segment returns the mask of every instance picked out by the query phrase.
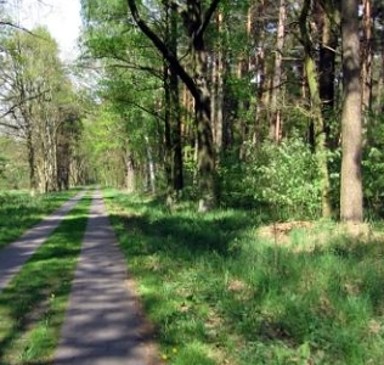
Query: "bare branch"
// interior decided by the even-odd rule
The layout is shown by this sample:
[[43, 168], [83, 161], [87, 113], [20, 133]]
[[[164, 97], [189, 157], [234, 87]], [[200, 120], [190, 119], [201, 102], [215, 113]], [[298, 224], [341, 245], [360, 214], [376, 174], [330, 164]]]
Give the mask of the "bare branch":
[[220, 0], [212, 0], [212, 1], [204, 16], [203, 22], [202, 23], [196, 34], [196, 37], [202, 37], [211, 20], [212, 17], [218, 6], [220, 2]]
[[8, 21], [0, 21], [0, 26], [8, 26], [16, 29], [21, 30], [31, 35], [36, 36], [38, 36], [26, 28], [23, 27]]
[[9, 123], [0, 122], [0, 126], [15, 130], [19, 131], [20, 129], [20, 127], [14, 125]]
[[35, 95], [28, 97], [22, 100], [15, 104], [5, 112], [1, 115], [0, 114], [0, 119], [2, 119], [7, 116], [14, 113], [14, 111], [28, 101], [30, 101], [38, 98], [48, 92], [50, 91], [48, 90], [44, 90], [39, 93]]

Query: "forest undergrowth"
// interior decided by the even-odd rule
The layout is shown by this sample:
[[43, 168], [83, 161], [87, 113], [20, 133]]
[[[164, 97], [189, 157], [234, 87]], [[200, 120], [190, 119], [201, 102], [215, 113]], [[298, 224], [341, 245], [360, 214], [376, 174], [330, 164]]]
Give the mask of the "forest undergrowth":
[[105, 195], [112, 221], [127, 259], [128, 268], [136, 281], [146, 311], [153, 324], [163, 360], [172, 365], [255, 364], [380, 364], [384, 354], [384, 292], [382, 283], [384, 278], [384, 245], [380, 227], [367, 229], [363, 235], [351, 237], [345, 234], [343, 229], [334, 222], [322, 221], [287, 226], [281, 231], [276, 225], [264, 226], [257, 211], [217, 210], [204, 215], [196, 213], [192, 206], [182, 205], [171, 211], [155, 200], [108, 190]]

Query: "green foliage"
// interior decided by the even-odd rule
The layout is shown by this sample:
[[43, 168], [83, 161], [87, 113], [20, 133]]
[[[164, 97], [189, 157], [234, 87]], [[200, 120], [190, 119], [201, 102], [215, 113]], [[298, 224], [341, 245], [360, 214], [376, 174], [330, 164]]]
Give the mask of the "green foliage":
[[315, 158], [308, 146], [299, 137], [284, 140], [278, 145], [267, 141], [261, 147], [247, 146], [245, 161], [241, 162], [224, 161], [221, 172], [222, 180], [223, 201], [231, 205], [244, 204], [263, 207], [272, 214], [273, 219], [317, 218], [319, 214], [320, 204], [320, 181]]
[[14, 138], [0, 136], [0, 148], [1, 152], [0, 159], [0, 189], [16, 189], [27, 188], [29, 184], [28, 177], [28, 169], [26, 161], [26, 156], [24, 144], [20, 141]]
[[[98, 59], [102, 59], [104, 71], [98, 81], [97, 90], [97, 104], [102, 104], [95, 108], [95, 112], [89, 115], [85, 124], [85, 136], [86, 154], [96, 178], [104, 185], [123, 187], [126, 183], [127, 161], [131, 161], [138, 187], [144, 187], [146, 178], [148, 161], [148, 151], [152, 152], [154, 163], [161, 161], [162, 151], [159, 134], [163, 132], [163, 126], [159, 119], [162, 115], [159, 109], [162, 99], [162, 71], [163, 64], [161, 59], [152, 47], [148, 47], [148, 40], [127, 21], [127, 2], [116, 0], [104, 2], [83, 0], [82, 5], [85, 22], [83, 37], [84, 53]], [[160, 170], [156, 177], [160, 180], [162, 175]], [[87, 62], [90, 58], [86, 57], [83, 61]], [[141, 52], [136, 52], [139, 46]]]
[[277, 244], [272, 237], [264, 236], [256, 228], [260, 219], [255, 212], [217, 211], [202, 216], [188, 209], [180, 209], [171, 213], [153, 201], [116, 193], [108, 192], [107, 197], [112, 220], [132, 273], [136, 279], [147, 312], [155, 325], [157, 338], [169, 364], [178, 365], [224, 363], [224, 358], [228, 363], [241, 365], [258, 364], [275, 364], [353, 365], [381, 363], [383, 355], [383, 312], [384, 292], [380, 286], [384, 278], [384, 249], [382, 238], [362, 240], [345, 237], [334, 223], [319, 223], [311, 229], [292, 230], [283, 245]]
[[383, 150], [384, 146], [384, 127], [379, 117], [377, 120], [372, 120], [367, 135], [367, 143], [364, 149], [362, 165], [363, 169], [363, 188], [365, 203], [368, 209], [367, 215], [373, 217], [378, 217], [382, 218], [384, 215], [384, 207], [383, 203], [384, 191], [384, 154]]
[[7, 163], [7, 159], [5, 157], [1, 156], [0, 157], [0, 178], [3, 178], [4, 176]]

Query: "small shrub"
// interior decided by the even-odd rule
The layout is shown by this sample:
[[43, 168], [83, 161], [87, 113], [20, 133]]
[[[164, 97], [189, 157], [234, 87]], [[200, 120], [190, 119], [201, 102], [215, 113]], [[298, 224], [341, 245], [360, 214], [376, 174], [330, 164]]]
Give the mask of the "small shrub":
[[315, 218], [319, 216], [320, 210], [320, 179], [315, 158], [308, 145], [298, 138], [283, 140], [279, 145], [267, 141], [259, 147], [251, 145], [246, 146], [246, 157], [244, 163], [235, 163], [233, 155], [224, 161], [221, 173], [223, 191], [229, 191], [222, 198], [225, 203], [232, 205], [244, 205], [244, 201], [248, 206], [260, 206], [271, 215], [273, 219], [288, 219]]

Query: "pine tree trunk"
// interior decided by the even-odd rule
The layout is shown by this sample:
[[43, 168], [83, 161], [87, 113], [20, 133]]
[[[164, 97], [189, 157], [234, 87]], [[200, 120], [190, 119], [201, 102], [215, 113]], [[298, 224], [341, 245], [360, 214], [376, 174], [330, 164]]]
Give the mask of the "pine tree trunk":
[[335, 149], [337, 146], [338, 140], [338, 136], [333, 135], [331, 126], [335, 113], [334, 107], [335, 105], [335, 76], [336, 54], [337, 44], [338, 42], [336, 34], [332, 28], [332, 19], [335, 19], [335, 9], [329, 9], [319, 8], [321, 23], [319, 27], [321, 30], [321, 39], [319, 61], [319, 70], [321, 70], [319, 77], [320, 96], [322, 104], [322, 113], [324, 121], [324, 129], [326, 137], [327, 147]]
[[342, 221], [351, 222], [362, 222], [363, 218], [362, 188], [361, 165], [362, 143], [362, 121], [361, 92], [360, 41], [359, 37], [358, 0], [342, 0], [342, 31], [343, 53], [343, 94], [344, 98], [342, 116], [342, 156], [341, 179], [340, 208], [340, 216]]
[[372, 77], [373, 55], [373, 25], [372, 8], [372, 4], [371, 0], [363, 0], [363, 32], [362, 53], [361, 51], [362, 57], [361, 83], [362, 85], [362, 109], [363, 113], [367, 118], [366, 114], [371, 110], [372, 102]]
[[271, 88], [271, 103], [270, 136], [275, 142], [279, 142], [281, 138], [282, 132], [281, 93], [282, 88], [281, 86], [282, 82], [283, 60], [283, 54], [285, 35], [286, 7], [285, 0], [280, 0], [279, 9], [279, 16], [277, 32], [277, 38], [275, 54], [274, 74], [273, 76]]

